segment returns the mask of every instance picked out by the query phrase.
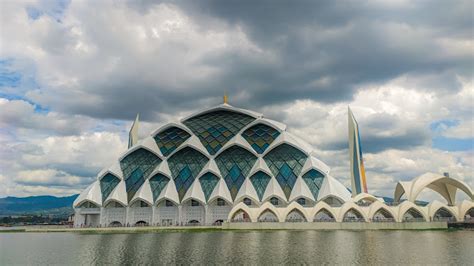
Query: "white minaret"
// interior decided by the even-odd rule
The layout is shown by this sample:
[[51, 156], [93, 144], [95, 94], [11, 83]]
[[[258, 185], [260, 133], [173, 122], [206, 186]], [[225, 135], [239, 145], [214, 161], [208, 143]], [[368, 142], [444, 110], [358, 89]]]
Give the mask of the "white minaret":
[[133, 123], [129, 132], [129, 137], [128, 148], [130, 148], [135, 145], [138, 141], [138, 137], [139, 119], [139, 115], [138, 113], [135, 120]]
[[363, 161], [360, 139], [358, 124], [349, 106], [348, 109], [348, 126], [349, 132], [348, 137], [349, 147], [350, 167], [351, 177], [352, 195], [353, 197], [361, 193], [367, 193], [367, 188], [365, 172]]

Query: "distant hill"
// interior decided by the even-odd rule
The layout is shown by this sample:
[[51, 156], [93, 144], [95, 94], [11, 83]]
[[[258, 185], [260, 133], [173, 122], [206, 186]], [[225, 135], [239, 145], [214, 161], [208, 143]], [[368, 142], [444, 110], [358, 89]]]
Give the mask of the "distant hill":
[[72, 205], [78, 194], [70, 196], [65, 197], [45, 196], [15, 197], [0, 198], [0, 216], [12, 215], [25, 214], [35, 214], [42, 213], [40, 214], [57, 213], [65, 213], [72, 212]]

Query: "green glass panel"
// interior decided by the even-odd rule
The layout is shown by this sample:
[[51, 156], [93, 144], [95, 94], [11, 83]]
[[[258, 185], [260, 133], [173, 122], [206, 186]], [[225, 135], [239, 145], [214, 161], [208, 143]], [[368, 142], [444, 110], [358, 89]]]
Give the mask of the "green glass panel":
[[258, 124], [251, 127], [244, 131], [242, 135], [257, 153], [262, 154], [270, 145], [281, 133], [277, 130], [264, 124]]
[[208, 201], [210, 196], [212, 193], [212, 192], [218, 183], [219, 182], [219, 178], [213, 174], [208, 172], [199, 178], [200, 183], [206, 199], [206, 201]]
[[157, 174], [152, 177], [151, 177], [149, 181], [153, 196], [155, 202], [164, 188], [168, 183], [170, 179], [162, 174]]
[[250, 176], [250, 181], [251, 181], [256, 191], [260, 201], [261, 201], [267, 186], [271, 178], [270, 176], [265, 173], [261, 171], [260, 171], [256, 173], [251, 177]]
[[151, 173], [161, 162], [161, 159], [155, 154], [143, 148], [139, 148], [128, 155], [120, 161], [120, 166], [124, 175], [125, 180], [128, 199], [130, 201], [143, 183], [144, 181]]
[[294, 186], [297, 177], [300, 173], [303, 166], [307, 158], [307, 157], [303, 152], [292, 146], [285, 143], [273, 148], [269, 153], [264, 156], [264, 159], [267, 164], [280, 185], [285, 195], [288, 199]]
[[219, 169], [222, 174], [225, 181], [231, 194], [233, 200], [234, 200], [240, 188], [249, 172], [257, 159], [257, 157], [250, 152], [245, 149], [238, 146], [232, 146], [223, 152], [216, 158], [216, 162]]
[[100, 180], [100, 184], [102, 197], [102, 201], [104, 202], [110, 194], [120, 182], [120, 179], [112, 174], [108, 173]]
[[185, 131], [177, 127], [171, 127], [157, 134], [154, 138], [160, 150], [164, 156], [168, 156], [170, 154], [184, 142], [188, 139], [191, 135]]
[[192, 184], [195, 178], [203, 168], [208, 161], [207, 157], [198, 151], [190, 147], [186, 147], [172, 155], [168, 160], [168, 164], [178, 192], [180, 201], [181, 201], [187, 191]]
[[251, 116], [240, 113], [220, 110], [218, 111], [207, 113], [190, 118], [183, 122], [200, 140], [204, 147], [208, 150], [209, 154], [214, 155], [233, 137], [243, 128], [254, 120], [256, 120]]
[[303, 179], [306, 183], [315, 199], [316, 200], [317, 200], [322, 183], [324, 179], [324, 175], [320, 172], [314, 169], [311, 169], [302, 176]]

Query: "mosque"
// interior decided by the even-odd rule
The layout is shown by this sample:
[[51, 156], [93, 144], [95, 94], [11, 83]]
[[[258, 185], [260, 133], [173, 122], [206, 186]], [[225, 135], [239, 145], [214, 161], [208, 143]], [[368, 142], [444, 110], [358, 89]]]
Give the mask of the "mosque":
[[[442, 221], [474, 221], [474, 197], [472, 189], [465, 183], [447, 174], [427, 173], [406, 182], [397, 182], [392, 198], [378, 197], [368, 192], [358, 125], [352, 112], [348, 108], [349, 151], [351, 179], [351, 189], [347, 188], [331, 174], [331, 168], [319, 159], [317, 153], [310, 144], [287, 131], [285, 124], [266, 118], [260, 113], [230, 106], [225, 96], [223, 104], [197, 112], [180, 120], [163, 125], [142, 140], [138, 139], [138, 116], [130, 130], [128, 150], [121, 154], [115, 163], [105, 168], [97, 175], [97, 179], [78, 196], [73, 205], [75, 212], [74, 227], [81, 227], [219, 225], [223, 223], [282, 223], [295, 222], [308, 223], [321, 222], [340, 223], [349, 222], [372, 223], [379, 222], [404, 223]], [[439, 194], [445, 201], [422, 202], [417, 199], [423, 190]], [[466, 193], [468, 200], [456, 202], [456, 192]]]

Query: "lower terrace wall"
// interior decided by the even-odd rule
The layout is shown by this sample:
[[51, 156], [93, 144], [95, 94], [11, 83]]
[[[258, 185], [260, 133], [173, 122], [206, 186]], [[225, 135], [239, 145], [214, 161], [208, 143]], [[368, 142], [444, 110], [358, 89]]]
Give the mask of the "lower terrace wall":
[[447, 222], [414, 222], [410, 223], [390, 222], [379, 223], [351, 222], [323, 222], [305, 223], [279, 222], [269, 223], [254, 222], [244, 223], [246, 222], [238, 223], [232, 223], [226, 222], [222, 225], [222, 229], [253, 230], [251, 229], [276, 230], [335, 230], [339, 229], [346, 230], [414, 230], [437, 229], [447, 229], [448, 227]]

